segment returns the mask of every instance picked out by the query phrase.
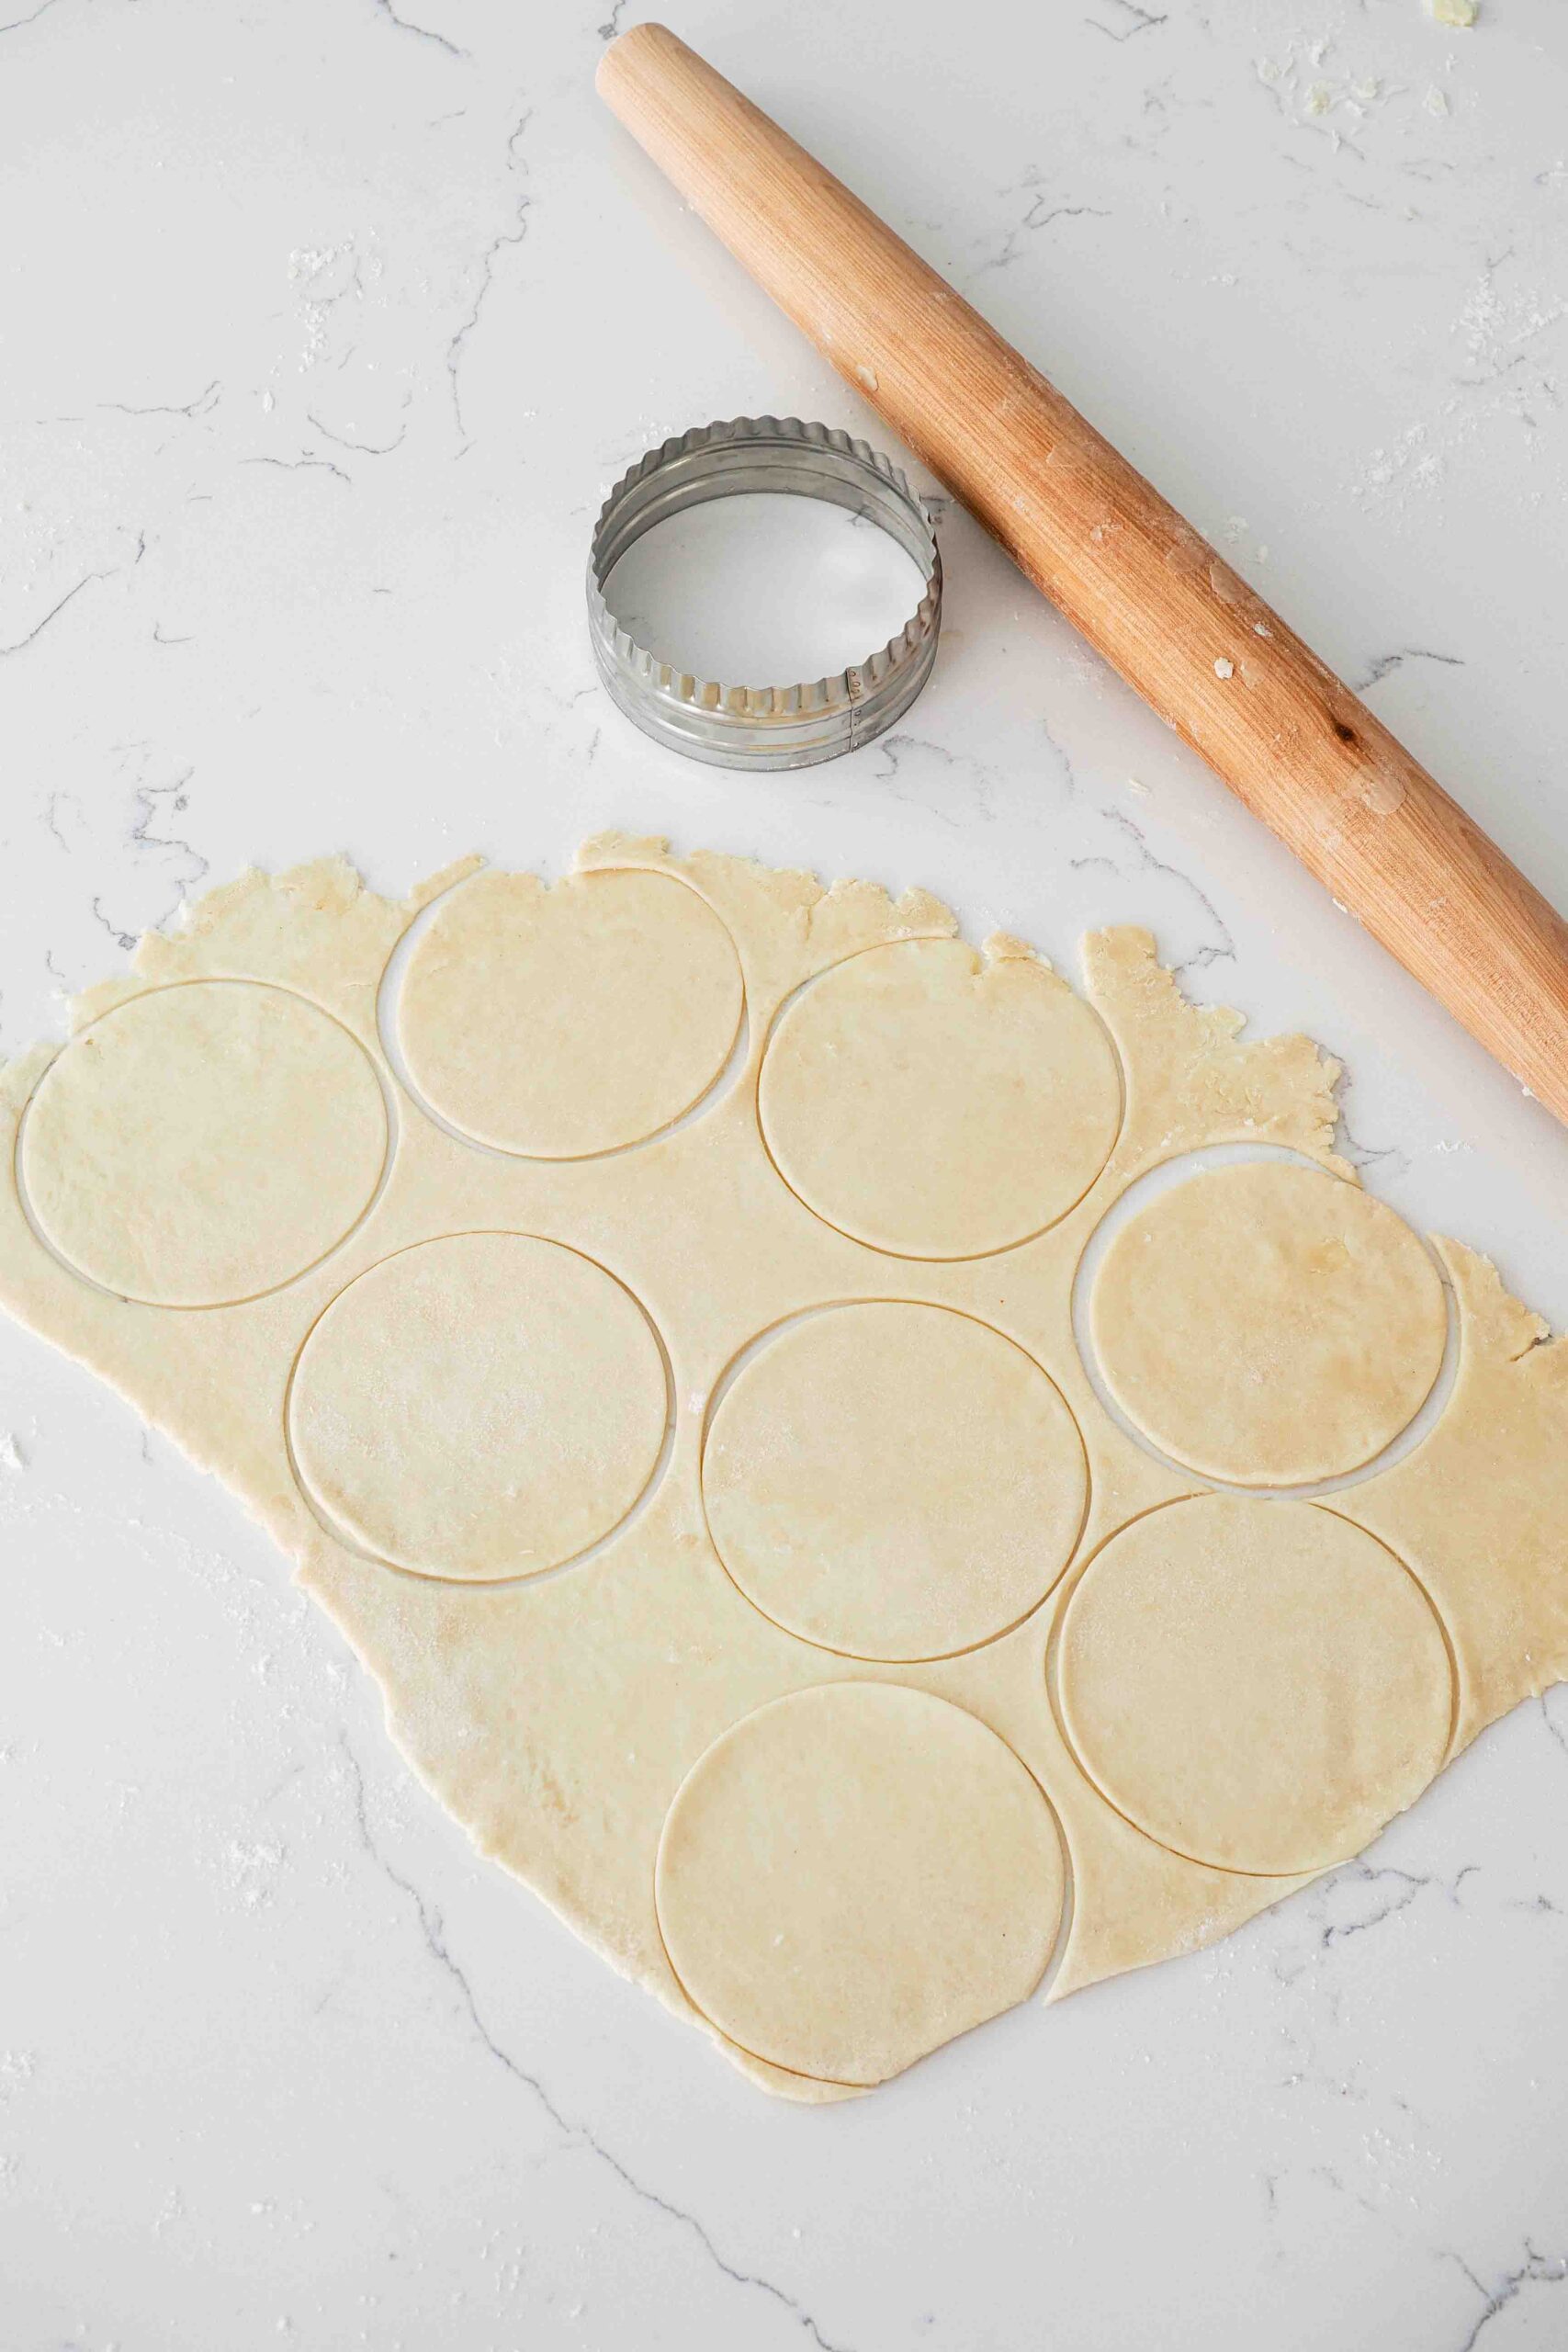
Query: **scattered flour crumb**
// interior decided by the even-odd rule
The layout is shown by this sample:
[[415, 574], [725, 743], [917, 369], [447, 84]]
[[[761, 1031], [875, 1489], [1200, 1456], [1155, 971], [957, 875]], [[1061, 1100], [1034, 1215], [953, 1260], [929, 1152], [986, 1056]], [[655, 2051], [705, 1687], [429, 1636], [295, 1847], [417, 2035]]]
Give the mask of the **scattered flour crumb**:
[[1470, 28], [1475, 25], [1479, 13], [1479, 0], [1429, 0], [1430, 13], [1435, 21], [1447, 27], [1460, 28]]
[[254, 1913], [268, 1907], [273, 1901], [279, 1874], [288, 1858], [282, 1842], [263, 1840], [248, 1845], [238, 1838], [231, 1838], [224, 1862], [223, 1878], [243, 1909]]
[[1425, 95], [1424, 103], [1427, 111], [1437, 117], [1447, 117], [1450, 112], [1449, 99], [1441, 89], [1434, 85], [1428, 86]]
[[1309, 86], [1304, 98], [1304, 112], [1310, 117], [1321, 117], [1327, 112], [1331, 102], [1331, 95], [1326, 84], [1317, 83]]
[[1126, 781], [1129, 791], [1138, 797], [1148, 797], [1150, 788], [1137, 777], [1129, 776]]
[[[1444, 472], [1444, 454], [1431, 446], [1432, 437], [1427, 423], [1419, 419], [1404, 430], [1392, 448], [1377, 447], [1360, 481], [1351, 486], [1350, 495], [1359, 501], [1400, 497], [1412, 491], [1436, 490]], [[1450, 402], [1445, 415], [1456, 405]]]
[[1255, 635], [1266, 639], [1271, 639], [1273, 633], [1269, 627], [1263, 620], [1253, 623], [1253, 631]]
[[36, 2053], [26, 2051], [7, 2051], [0, 2054], [0, 2101], [8, 2100], [33, 2080], [37, 2068]]
[[0, 1465], [13, 1472], [19, 1472], [28, 1468], [28, 1458], [15, 1435], [7, 1432], [0, 1441]]
[[1234, 674], [1234, 664], [1228, 658], [1221, 657], [1215, 660], [1213, 665], [1214, 673], [1220, 680], [1229, 680]]

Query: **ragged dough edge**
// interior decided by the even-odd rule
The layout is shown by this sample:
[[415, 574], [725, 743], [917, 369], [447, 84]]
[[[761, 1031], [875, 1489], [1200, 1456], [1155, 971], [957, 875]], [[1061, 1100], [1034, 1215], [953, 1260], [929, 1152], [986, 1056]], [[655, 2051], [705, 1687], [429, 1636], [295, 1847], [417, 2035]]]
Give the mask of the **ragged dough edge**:
[[988, 963], [994, 964], [1019, 961], [1032, 963], [1048, 971], [1054, 971], [1050, 959], [1031, 944], [1014, 934], [1001, 931], [994, 931], [982, 941], [982, 953]]
[[[254, 867], [183, 906], [173, 928], [149, 929], [137, 942], [129, 973], [98, 983], [68, 1001], [70, 1035], [145, 990], [198, 978], [243, 977], [296, 988], [358, 1028], [374, 1030], [374, 996], [391, 945], [425, 904], [481, 866], [483, 859], [472, 853], [417, 885], [401, 902], [372, 892], [355, 868], [339, 854], [272, 875]], [[332, 956], [323, 978], [320, 951], [330, 940]]]
[[1184, 995], [1173, 971], [1159, 965], [1154, 935], [1139, 926], [1119, 926], [1088, 934], [1081, 947], [1086, 989], [1111, 1032], [1122, 1060], [1126, 1095], [1122, 1130], [1110, 1166], [1122, 1184], [1164, 1160], [1219, 1141], [1278, 1145], [1299, 1151], [1349, 1182], [1359, 1183], [1359, 1172], [1334, 1148], [1340, 1115], [1334, 1093], [1342, 1066], [1307, 1037], [1295, 1033], [1242, 1041], [1247, 1016], [1224, 1006], [1200, 1007]]
[[589, 839], [576, 854], [575, 869], [588, 872], [627, 867], [667, 874], [689, 883], [727, 921], [745, 926], [760, 919], [771, 928], [778, 926], [807, 970], [820, 969], [869, 945], [912, 938], [956, 936], [960, 923], [951, 909], [926, 890], [911, 887], [896, 899], [882, 885], [843, 878], [828, 885], [806, 869], [770, 868], [755, 859], [706, 850], [676, 855], [667, 838], [608, 831]]
[[[435, 1686], [443, 1657], [450, 1651], [458, 1678], [483, 1670], [483, 1645], [466, 1651], [449, 1629], [448, 1611], [461, 1611], [464, 1622], [508, 1605], [502, 1589], [475, 1587], [462, 1593], [398, 1578], [394, 1608], [383, 1601], [370, 1628], [353, 1606], [353, 1589], [365, 1566], [326, 1541], [314, 1527], [293, 1550], [297, 1583], [324, 1611], [365, 1669], [380, 1699], [383, 1727], [404, 1764], [480, 1857], [501, 1868], [623, 1980], [655, 1996], [671, 2015], [700, 2030], [734, 2066], [761, 2087], [800, 2104], [829, 2104], [867, 2095], [865, 2087], [824, 2081], [779, 2067], [736, 2044], [690, 2001], [668, 1961], [651, 1906], [645, 1921], [593, 1905], [580, 1882], [592, 1870], [591, 1848], [561, 1856], [546, 1837], [528, 1837], [536, 1823], [570, 1807], [570, 1793], [552, 1770], [547, 1754], [534, 1754], [526, 1724], [519, 1723], [504, 1759], [477, 1742], [471, 1769], [453, 1758], [450, 1681], [445, 1692]], [[683, 1540], [654, 1526], [635, 1540], [655, 1550]], [[417, 1677], [400, 1681], [394, 1663], [400, 1652], [423, 1660]], [[535, 1798], [519, 1822], [514, 1776], [522, 1772]], [[614, 1779], [604, 1783], [604, 1803], [615, 1804]]]
[[[1458, 1748], [1514, 1703], [1568, 1674], [1568, 1573], [1559, 1532], [1568, 1522], [1568, 1340], [1546, 1344], [1546, 1326], [1508, 1295], [1488, 1261], [1454, 1243], [1440, 1243], [1464, 1318], [1460, 1380], [1441, 1423], [1407, 1463], [1348, 1490], [1354, 1517], [1389, 1542], [1433, 1589], [1469, 1674]], [[1090, 935], [1082, 950], [1089, 997], [1115, 1038], [1128, 1095], [1122, 1134], [1091, 1197], [1095, 1213], [1145, 1168], [1211, 1142], [1253, 1140], [1290, 1147], [1353, 1182], [1357, 1172], [1334, 1152], [1337, 1064], [1302, 1036], [1240, 1041], [1241, 1015], [1189, 1003], [1144, 929], [1121, 927]], [[293, 985], [344, 1019], [381, 1067], [375, 1000], [390, 953], [419, 909], [484, 863], [476, 855], [449, 866], [399, 902], [378, 897], [344, 858], [320, 859], [275, 876], [251, 872], [206, 894], [171, 930], [145, 934], [126, 974], [85, 992], [72, 1007], [73, 1031], [144, 989], [214, 975]], [[814, 973], [882, 941], [957, 935], [953, 914], [931, 895], [777, 871], [714, 852], [677, 857], [664, 842], [611, 833], [583, 845], [578, 867], [645, 866], [688, 882], [729, 922], [753, 958], [747, 983], [753, 1013]], [[302, 1564], [319, 1535], [290, 1484], [279, 1482], [249, 1433], [245, 1410], [227, 1407], [212, 1434], [186, 1430], [193, 1377], [147, 1375], [127, 1335], [149, 1330], [159, 1311], [124, 1308], [77, 1283], [33, 1241], [15, 1204], [0, 1219], [0, 1299], [36, 1331], [114, 1384], [200, 1468], [217, 1474], [288, 1554]], [[1308, 1880], [1246, 1882], [1182, 1863], [1127, 1826], [1124, 1862], [1103, 1834], [1085, 1849], [1060, 1806], [1076, 1886], [1071, 1937], [1048, 1998], [1128, 1968], [1210, 1944]], [[1412, 1530], [1405, 1486], [1437, 1442], [1455, 1448], [1479, 1417], [1486, 1487], [1520, 1474], [1499, 1461], [1490, 1415], [1526, 1433], [1538, 1474], [1544, 1449], [1557, 1465], [1499, 1610], [1478, 1615], [1452, 1580], [1453, 1530]], [[618, 1951], [574, 1901], [555, 1899], [544, 1867], [519, 1868], [497, 1856], [604, 1958], [705, 2030], [740, 2071], [776, 2093], [810, 2102], [862, 2094], [785, 2074], [734, 2048], [628, 1950]], [[418, 1759], [418, 1740], [393, 1688], [367, 1658], [395, 1744], [481, 1852], [488, 1850], [481, 1826], [458, 1814]], [[0, 1109], [14, 1122], [58, 1044], [40, 1045], [0, 1069]], [[994, 934], [975, 956], [990, 965], [1033, 952], [1009, 934]], [[299, 1578], [349, 1629], [312, 1575]], [[1554, 1603], [1551, 1624], [1537, 1634], [1543, 1593]], [[1150, 1895], [1169, 1863], [1173, 1878], [1162, 1900]]]
[[1460, 1695], [1451, 1757], [1515, 1705], [1568, 1678], [1568, 1336], [1553, 1338], [1545, 1320], [1509, 1293], [1493, 1261], [1462, 1243], [1438, 1236], [1433, 1239], [1453, 1287], [1460, 1317], [1459, 1365], [1451, 1396], [1431, 1431], [1405, 1459], [1348, 1492], [1353, 1515], [1389, 1543], [1424, 1584], [1445, 1625], [1454, 1656]]

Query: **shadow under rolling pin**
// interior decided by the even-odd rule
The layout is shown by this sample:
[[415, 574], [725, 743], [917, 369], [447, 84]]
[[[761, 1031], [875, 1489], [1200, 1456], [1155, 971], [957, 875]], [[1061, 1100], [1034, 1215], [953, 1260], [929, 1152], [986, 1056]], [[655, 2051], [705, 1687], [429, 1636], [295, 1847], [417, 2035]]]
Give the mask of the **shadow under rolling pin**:
[[1568, 923], [1366, 707], [1053, 386], [846, 187], [666, 28], [648, 23], [613, 41], [598, 68], [599, 92], [686, 199], [841, 374], [993, 535], [1032, 581], [1332, 893], [1518, 1080], [1568, 1123]]

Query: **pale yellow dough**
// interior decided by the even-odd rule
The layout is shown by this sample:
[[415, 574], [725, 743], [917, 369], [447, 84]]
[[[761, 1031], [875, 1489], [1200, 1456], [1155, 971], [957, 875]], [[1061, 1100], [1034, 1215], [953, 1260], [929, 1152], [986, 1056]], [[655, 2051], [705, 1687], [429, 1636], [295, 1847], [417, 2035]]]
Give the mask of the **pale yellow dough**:
[[[394, 905], [336, 861], [226, 885], [73, 1010], [77, 1036], [0, 1071], [0, 1153], [14, 1172], [16, 1134], [42, 1239], [13, 1181], [0, 1180], [0, 1302], [116, 1386], [257, 1514], [382, 1687], [391, 1736], [474, 1841], [766, 2087], [798, 2099], [841, 2099], [1046, 1981], [1050, 1997], [1219, 1938], [1373, 1833], [1487, 1723], [1568, 1667], [1568, 1352], [1470, 1250], [1438, 1242], [1459, 1322], [1454, 1385], [1421, 1442], [1314, 1503], [1194, 1495], [1171, 1450], [1272, 1481], [1367, 1457], [1417, 1408], [1441, 1348], [1440, 1307], [1420, 1245], [1335, 1156], [1334, 1065], [1302, 1037], [1244, 1039], [1237, 1014], [1188, 1005], [1142, 931], [1107, 930], [1083, 943], [1083, 997], [1010, 938], [968, 948], [941, 903], [615, 835], [588, 844], [564, 885], [446, 874]], [[1311, 1168], [1176, 1190], [1144, 1255], [1126, 1233], [1106, 1256], [1099, 1349], [1134, 1427], [1102, 1406], [1073, 1339], [1074, 1277], [1100, 1221], [1148, 1170], [1216, 1143], [1283, 1146]], [[378, 996], [396, 1019], [399, 941], [441, 891], [447, 905], [413, 949], [400, 1015], [415, 1085], [466, 1139], [401, 1094], [388, 1170]]]
[[1065, 1723], [1079, 1759], [1120, 1812], [1173, 1850], [1225, 1870], [1280, 1875], [1316, 1870], [1353, 1855], [1429, 1781], [1449, 1747], [1455, 1693], [1439, 1621], [1411, 1576], [1374, 1537], [1322, 1506], [1211, 1494], [1158, 1509], [1118, 1532], [1089, 1565], [1065, 1611], [1055, 1665]]
[[1442, 1364], [1448, 1324], [1441, 1281], [1423, 1244], [1391, 1209], [1349, 1182], [1298, 1166], [1267, 1161], [1211, 1168], [1151, 1202], [1114, 1237], [1091, 1294], [1092, 1330], [1101, 1369], [1114, 1396], [1134, 1421], [1173, 1458], [1205, 1475], [1246, 1487], [1302, 1485], [1361, 1467], [1399, 1434], [1425, 1402]]
[[85, 1276], [124, 1297], [166, 1306], [203, 1307], [242, 1301], [299, 1275], [342, 1240], [368, 1204], [383, 1168], [389, 1132], [383, 1092], [365, 1049], [339, 1023], [304, 997], [273, 987], [215, 979], [141, 995], [105, 1012], [53, 1064], [32, 1102], [20, 1154], [23, 1176], [37, 1222], [61, 1255]]
[[987, 1325], [936, 1306], [863, 1301], [831, 1309], [770, 1337], [736, 1379], [715, 1412], [704, 1451], [703, 1481], [710, 1534], [740, 1589], [778, 1624], [809, 1641], [863, 1659], [908, 1660], [948, 1655], [999, 1634], [1040, 1602], [1067, 1564], [1082, 1525], [1089, 1493], [1082, 1440], [1058, 1390], [1029, 1355]]
[[695, 892], [674, 879], [645, 873], [575, 875], [550, 890], [533, 876], [485, 873], [460, 885], [437, 910], [412, 955], [400, 1001], [399, 1033], [412, 1077], [432, 1107], [467, 1135], [494, 1148], [548, 1159], [572, 1159], [644, 1139], [684, 1113], [721, 1072], [738, 1035], [744, 999], [739, 963], [724, 924]]
[[1041, 1977], [1055, 1940], [1065, 1884], [1057, 1830], [1037, 1784], [1003, 1743], [972, 1714], [913, 1690], [851, 1683], [798, 1691], [761, 1708], [728, 1731], [696, 1763], [676, 1796], [660, 1838], [655, 1886], [660, 1928], [674, 1971], [695, 2007], [741, 2048], [800, 2075], [868, 2087], [1028, 1996]]
[[1100, 1021], [1047, 967], [1026, 954], [982, 958], [960, 941], [929, 941], [881, 947], [846, 962], [806, 989], [780, 1018], [761, 1067], [759, 1101], [762, 1131], [780, 1174], [803, 1201], [831, 1226], [886, 1252], [933, 1260], [959, 1259], [1004, 1250], [1055, 1224], [1086, 1192], [1111, 1150], [1121, 1113], [1116, 1057]]
[[513, 1233], [477, 1232], [433, 1239], [395, 1254], [349, 1283], [311, 1329], [292, 1379], [288, 1420], [294, 1461], [304, 1489], [329, 1526], [378, 1558], [423, 1575], [496, 1579], [538, 1573], [569, 1559], [611, 1532], [641, 1494], [663, 1445], [668, 1386], [658, 1341], [639, 1305], [604, 1270], [569, 1248]]

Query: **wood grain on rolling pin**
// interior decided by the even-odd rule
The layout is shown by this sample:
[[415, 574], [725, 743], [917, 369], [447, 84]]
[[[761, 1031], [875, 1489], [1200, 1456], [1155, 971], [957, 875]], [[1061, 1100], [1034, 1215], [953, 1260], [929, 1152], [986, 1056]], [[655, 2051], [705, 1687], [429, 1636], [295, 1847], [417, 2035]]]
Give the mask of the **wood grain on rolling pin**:
[[645, 24], [612, 43], [599, 67], [600, 92], [694, 209], [846, 379], [986, 526], [1033, 582], [1332, 892], [1521, 1081], [1568, 1122], [1568, 924], [1366, 707], [1055, 389], [850, 191], [664, 27]]

